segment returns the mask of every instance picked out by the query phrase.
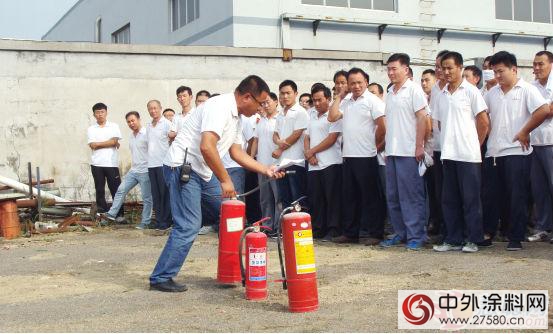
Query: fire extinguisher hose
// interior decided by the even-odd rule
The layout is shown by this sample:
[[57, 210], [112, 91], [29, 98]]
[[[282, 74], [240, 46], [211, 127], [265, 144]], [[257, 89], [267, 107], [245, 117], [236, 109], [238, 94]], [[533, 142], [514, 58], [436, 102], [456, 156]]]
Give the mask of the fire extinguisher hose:
[[[237, 194], [236, 197], [238, 198], [242, 198], [252, 194], [260, 189], [260, 187], [268, 183], [274, 179], [267, 179], [261, 183], [256, 187], [242, 194]], [[295, 171], [286, 171], [285, 174], [287, 175], [294, 174], [297, 172]]]
[[249, 232], [254, 230], [254, 227], [248, 227], [243, 230], [240, 237], [239, 244], [238, 254], [239, 256], [240, 267], [242, 282], [242, 286], [245, 287], [246, 278], [245, 267], [243, 259], [243, 249], [245, 237]]

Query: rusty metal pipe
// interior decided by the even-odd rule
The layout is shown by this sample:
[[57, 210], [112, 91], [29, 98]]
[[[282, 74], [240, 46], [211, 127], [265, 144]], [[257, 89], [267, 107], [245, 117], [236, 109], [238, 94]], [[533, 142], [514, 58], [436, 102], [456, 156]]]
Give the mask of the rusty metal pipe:
[[[47, 179], [43, 180], [40, 180], [40, 184], [42, 185], [47, 184], [51, 184], [55, 182], [54, 179]], [[6, 186], [0, 186], [0, 191], [8, 190], [12, 189], [12, 187]], [[32, 181], [32, 186], [35, 186], [37, 183], [37, 181]], [[28, 185], [28, 181], [27, 183], [23, 183], [26, 185]]]

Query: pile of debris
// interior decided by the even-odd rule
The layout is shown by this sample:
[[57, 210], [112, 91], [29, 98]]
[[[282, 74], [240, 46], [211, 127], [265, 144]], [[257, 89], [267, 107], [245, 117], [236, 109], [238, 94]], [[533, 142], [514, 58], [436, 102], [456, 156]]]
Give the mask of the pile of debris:
[[[73, 201], [60, 197], [59, 189], [55, 189], [53, 179], [40, 180], [40, 168], [36, 168], [36, 177], [32, 179], [31, 166], [29, 162], [29, 179], [26, 184], [0, 175], [0, 237], [7, 239], [17, 238], [22, 235], [29, 237], [33, 234], [54, 233], [75, 230], [81, 230], [92, 231], [92, 227], [99, 226], [96, 217], [96, 204], [92, 202]], [[143, 203], [138, 202], [124, 204], [131, 206], [138, 206]]]

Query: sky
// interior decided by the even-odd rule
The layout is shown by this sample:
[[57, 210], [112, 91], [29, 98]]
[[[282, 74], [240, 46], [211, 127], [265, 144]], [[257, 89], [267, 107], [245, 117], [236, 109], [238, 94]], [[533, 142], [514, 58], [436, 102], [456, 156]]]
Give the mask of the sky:
[[33, 39], [38, 40], [79, 0], [0, 0], [0, 38]]

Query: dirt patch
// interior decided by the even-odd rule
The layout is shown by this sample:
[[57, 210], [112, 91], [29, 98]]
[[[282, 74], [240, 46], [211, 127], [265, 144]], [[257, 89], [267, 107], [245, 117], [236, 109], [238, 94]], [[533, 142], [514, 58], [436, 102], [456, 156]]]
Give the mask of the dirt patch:
[[[288, 298], [280, 283], [270, 282], [268, 301], [250, 302], [243, 299], [243, 290], [240, 286], [222, 287], [215, 282], [217, 263], [217, 237], [213, 234], [198, 237], [177, 280], [190, 286], [184, 294], [170, 294], [148, 291], [148, 278], [167, 237], [152, 236], [130, 229], [109, 230], [105, 229], [89, 233], [66, 233], [0, 242], [0, 332], [46, 332], [50, 331], [107, 332], [131, 331], [136, 332], [230, 332], [322, 332], [397, 331], [397, 289], [547, 289], [553, 295], [553, 247], [547, 243], [526, 244], [523, 252], [509, 253], [501, 243], [475, 254], [448, 253], [439, 255], [429, 249], [418, 252], [409, 252], [401, 248], [386, 250], [358, 245], [341, 246], [323, 243], [316, 244], [320, 310], [312, 313], [292, 314], [287, 311]], [[269, 274], [271, 281], [280, 278], [275, 242], [269, 242]], [[553, 328], [551, 314], [549, 331]]]

